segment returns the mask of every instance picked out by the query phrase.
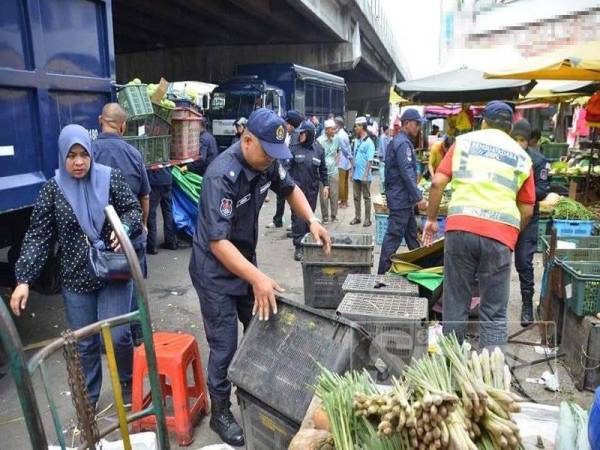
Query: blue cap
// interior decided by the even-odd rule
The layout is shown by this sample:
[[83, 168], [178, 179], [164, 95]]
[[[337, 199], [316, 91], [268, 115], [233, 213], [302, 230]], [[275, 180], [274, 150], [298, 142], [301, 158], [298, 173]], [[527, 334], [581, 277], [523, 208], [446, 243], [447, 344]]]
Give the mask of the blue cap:
[[247, 125], [248, 131], [258, 138], [265, 152], [273, 159], [288, 159], [293, 156], [285, 143], [286, 132], [284, 120], [271, 110], [264, 108], [258, 108], [252, 112], [248, 120]]
[[294, 127], [298, 127], [304, 119], [303, 118], [302, 114], [296, 110], [288, 110], [285, 117], [284, 120]]
[[405, 110], [402, 114], [400, 118], [400, 121], [416, 121], [420, 123], [424, 121], [424, 119], [416, 109], [410, 108]]
[[506, 103], [501, 101], [494, 100], [489, 102], [485, 107], [482, 113], [483, 118], [493, 122], [499, 122], [509, 126], [512, 124], [513, 115], [513, 111], [511, 107]]
[[315, 131], [315, 127], [313, 123], [309, 120], [305, 120], [296, 128], [296, 132], [301, 133], [301, 132], [310, 131]]

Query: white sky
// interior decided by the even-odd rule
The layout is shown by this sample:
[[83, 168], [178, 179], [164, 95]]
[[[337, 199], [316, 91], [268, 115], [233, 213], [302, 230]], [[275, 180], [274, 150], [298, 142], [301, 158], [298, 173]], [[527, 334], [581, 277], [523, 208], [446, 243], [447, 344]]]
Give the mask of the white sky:
[[440, 15], [441, 0], [381, 0], [392, 24], [395, 28], [398, 44], [398, 48], [403, 58], [407, 62], [411, 80], [433, 74], [437, 71], [439, 64], [439, 44], [441, 20]]

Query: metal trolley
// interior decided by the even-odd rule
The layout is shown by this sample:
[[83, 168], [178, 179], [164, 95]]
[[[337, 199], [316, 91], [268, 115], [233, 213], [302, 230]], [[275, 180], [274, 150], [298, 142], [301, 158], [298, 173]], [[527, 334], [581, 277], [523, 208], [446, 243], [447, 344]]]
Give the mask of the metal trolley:
[[[77, 449], [95, 449], [99, 439], [119, 429], [125, 450], [132, 449], [128, 428], [128, 424], [146, 416], [156, 415], [158, 444], [161, 450], [170, 449], [161, 394], [148, 305], [148, 295], [137, 256], [117, 214], [110, 204], [105, 209], [106, 216], [115, 232], [131, 268], [138, 294], [138, 311], [132, 312], [88, 325], [56, 339], [36, 353], [30, 360], [26, 362], [22, 344], [9, 311], [4, 302], [0, 300], [0, 340], [4, 347], [8, 357], [10, 371], [15, 383], [32, 447], [36, 449], [48, 449], [47, 438], [40, 415], [36, 398], [31, 379], [35, 371], [39, 369], [59, 445], [64, 450], [66, 445], [56, 404], [52, 395], [46, 370], [45, 361], [52, 353], [72, 346], [73, 336], [76, 340], [101, 332], [104, 341], [118, 418], [117, 423], [98, 431], [93, 419], [93, 427], [84, 428], [83, 442]], [[111, 332], [111, 328], [128, 323], [138, 319], [141, 323], [146, 351], [152, 402], [148, 408], [130, 415], [126, 415], [117, 368]], [[82, 412], [77, 410], [78, 418]]]

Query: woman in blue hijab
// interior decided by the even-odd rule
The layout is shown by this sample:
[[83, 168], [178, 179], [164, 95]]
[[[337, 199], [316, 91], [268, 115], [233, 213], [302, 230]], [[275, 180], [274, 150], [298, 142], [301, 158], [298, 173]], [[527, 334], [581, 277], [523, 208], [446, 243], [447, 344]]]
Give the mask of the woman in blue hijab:
[[[111, 249], [118, 252], [118, 242], [109, 224], [105, 219], [104, 208], [109, 204], [113, 205], [130, 237], [135, 237], [142, 232], [142, 214], [140, 205], [120, 172], [95, 162], [89, 132], [79, 125], [68, 125], [62, 129], [58, 140], [59, 154], [59, 167], [55, 176], [47, 181], [42, 188], [31, 216], [30, 226], [25, 236], [16, 268], [17, 285], [11, 297], [11, 309], [17, 317], [26, 307], [29, 295], [29, 287], [39, 276], [48, 259], [49, 251], [56, 242], [59, 247], [59, 271], [68, 324], [71, 329], [77, 329], [100, 320], [129, 312], [132, 293], [132, 280], [105, 282], [93, 277], [88, 270], [88, 247], [92, 245], [100, 249]], [[102, 379], [100, 343], [100, 335], [95, 335], [79, 340], [78, 345], [90, 400], [95, 406], [99, 397]], [[118, 367], [124, 396], [130, 398], [133, 349], [129, 325], [112, 328]]]

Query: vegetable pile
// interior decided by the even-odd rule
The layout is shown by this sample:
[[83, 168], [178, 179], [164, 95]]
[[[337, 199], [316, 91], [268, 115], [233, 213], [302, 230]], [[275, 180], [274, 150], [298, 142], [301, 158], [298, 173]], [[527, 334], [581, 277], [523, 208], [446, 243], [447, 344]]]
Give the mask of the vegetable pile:
[[373, 450], [440, 449], [519, 449], [521, 440], [518, 428], [509, 415], [520, 410], [519, 397], [510, 391], [511, 375], [502, 353], [498, 348], [490, 354], [486, 349], [479, 353], [472, 351], [469, 344], [460, 345], [453, 335], [439, 340], [440, 353], [426, 355], [412, 362], [406, 369], [402, 381], [394, 379], [392, 389], [382, 394], [367, 373], [352, 372], [342, 376], [334, 374], [323, 368], [315, 389], [316, 395], [321, 399], [328, 418], [336, 450], [366, 449]]
[[553, 219], [566, 220], [593, 220], [595, 217], [594, 213], [589, 210], [579, 202], [568, 198], [562, 197], [557, 203], [554, 208], [553, 215]]

